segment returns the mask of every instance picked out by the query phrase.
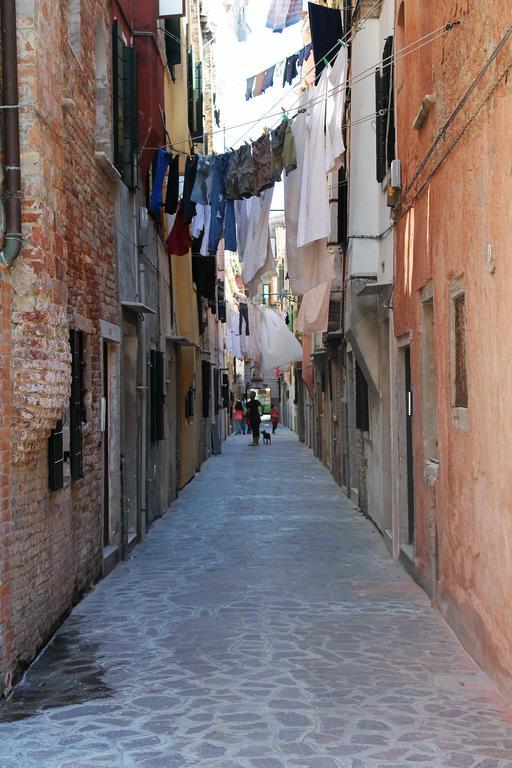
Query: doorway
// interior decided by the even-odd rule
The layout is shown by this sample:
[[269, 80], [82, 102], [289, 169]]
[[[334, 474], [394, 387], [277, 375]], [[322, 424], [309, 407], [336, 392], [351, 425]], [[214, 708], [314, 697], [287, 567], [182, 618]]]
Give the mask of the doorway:
[[411, 547], [414, 543], [415, 513], [414, 506], [414, 476], [413, 453], [413, 394], [411, 360], [411, 353], [410, 346], [405, 346], [402, 351], [404, 366], [405, 421], [406, 445], [405, 467], [406, 477], [407, 523], [405, 543]]

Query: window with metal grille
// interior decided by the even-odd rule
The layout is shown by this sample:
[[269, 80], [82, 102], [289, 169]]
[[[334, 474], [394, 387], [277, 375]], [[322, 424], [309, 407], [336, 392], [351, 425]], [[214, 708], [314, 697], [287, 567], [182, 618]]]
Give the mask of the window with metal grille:
[[82, 421], [85, 411], [83, 396], [84, 391], [84, 349], [85, 345], [84, 334], [72, 328], [69, 335], [71, 358], [71, 393], [68, 407], [63, 415], [62, 419], [58, 420], [55, 428], [51, 432], [48, 443], [49, 479], [49, 487], [51, 491], [57, 491], [61, 489], [71, 481], [76, 481], [83, 477], [82, 444]]
[[368, 388], [367, 382], [361, 369], [356, 361], [355, 373], [356, 381], [356, 429], [363, 431], [369, 431], [369, 411]]
[[394, 68], [392, 59], [393, 53], [393, 36], [389, 36], [385, 42], [383, 53], [383, 62], [382, 67], [377, 69], [375, 75], [376, 119], [376, 178], [379, 183], [383, 181], [395, 155], [394, 89]]
[[71, 393], [69, 413], [69, 439], [71, 480], [75, 481], [83, 477], [82, 454], [82, 425], [81, 418], [83, 411], [82, 393], [83, 389], [84, 340], [81, 332], [71, 328], [70, 333], [71, 363]]
[[60, 419], [51, 433], [48, 444], [49, 478], [49, 487], [50, 491], [57, 491], [62, 489], [64, 485], [64, 460], [63, 437], [63, 423]]
[[150, 396], [151, 442], [154, 443], [164, 439], [164, 404], [165, 400], [164, 389], [164, 353], [153, 349], [150, 352]]
[[455, 373], [455, 399], [454, 403], [455, 407], [459, 407], [468, 408], [468, 403], [467, 367], [466, 350], [466, 320], [465, 299], [465, 295], [459, 295], [454, 300], [454, 313]]
[[136, 62], [134, 49], [124, 44], [120, 22], [115, 21], [113, 27], [113, 106], [114, 138], [114, 164], [120, 173], [123, 180], [130, 188], [137, 188], [137, 105], [136, 82]]

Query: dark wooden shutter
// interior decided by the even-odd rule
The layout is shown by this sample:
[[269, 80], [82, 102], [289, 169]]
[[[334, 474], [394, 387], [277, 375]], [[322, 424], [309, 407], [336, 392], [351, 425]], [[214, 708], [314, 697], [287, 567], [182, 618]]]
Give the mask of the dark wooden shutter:
[[49, 479], [49, 487], [50, 491], [57, 491], [63, 488], [64, 481], [63, 464], [64, 466], [63, 447], [63, 421], [58, 420], [55, 429], [52, 430], [48, 443]]
[[150, 350], [150, 399], [151, 421], [151, 441], [156, 442], [164, 439], [164, 374], [163, 353], [156, 350]]
[[210, 387], [210, 363], [203, 360], [202, 363], [202, 414], [203, 418], [209, 418]]
[[215, 368], [214, 371], [214, 403], [215, 413], [218, 413], [220, 409], [219, 396], [219, 378], [220, 374], [219, 369]]
[[188, 88], [188, 115], [189, 129], [193, 138], [198, 138], [202, 141], [203, 129], [203, 89], [202, 62], [196, 62], [192, 50], [190, 50], [187, 56]]
[[116, 20], [113, 25], [112, 36], [113, 64], [113, 117], [114, 139], [114, 164], [119, 171], [122, 172], [122, 160], [124, 156], [124, 110], [123, 91], [124, 79], [123, 75], [124, 65], [123, 49], [124, 47], [120, 22]]
[[346, 171], [344, 167], [341, 167], [338, 172], [338, 231], [337, 235], [339, 244], [346, 246], [347, 244], [348, 228], [348, 187], [346, 177]]
[[124, 182], [131, 188], [135, 188], [137, 184], [137, 137], [136, 133], [137, 123], [136, 61], [134, 48], [124, 45], [120, 23], [115, 21], [113, 27], [113, 84], [114, 150], [114, 164], [119, 171]]
[[376, 178], [379, 183], [383, 181], [390, 165], [395, 156], [394, 94], [393, 83], [394, 66], [392, 58], [393, 54], [393, 35], [386, 39], [383, 51], [383, 63], [382, 68], [377, 69], [375, 74], [376, 108]]
[[368, 386], [364, 375], [357, 362], [356, 363], [356, 428], [363, 431], [369, 431], [369, 411]]
[[125, 122], [124, 126], [125, 140], [125, 151], [123, 161], [123, 169], [122, 174], [125, 181], [130, 188], [137, 188], [137, 93], [136, 70], [136, 57], [134, 48], [126, 46], [124, 46], [123, 53], [123, 93]]
[[181, 35], [181, 17], [172, 17], [165, 20], [165, 41], [167, 64], [172, 73], [172, 68], [177, 65], [181, 64], [181, 54], [182, 50]]
[[71, 387], [70, 410], [70, 464], [71, 480], [75, 481], [83, 477], [82, 456], [82, 436], [81, 423], [82, 401], [81, 395], [82, 391], [82, 370], [81, 361], [83, 358], [83, 344], [82, 335], [78, 330], [70, 329], [70, 336], [71, 360]]
[[224, 323], [226, 322], [226, 311], [225, 292], [224, 281], [217, 281], [217, 315], [219, 322]]

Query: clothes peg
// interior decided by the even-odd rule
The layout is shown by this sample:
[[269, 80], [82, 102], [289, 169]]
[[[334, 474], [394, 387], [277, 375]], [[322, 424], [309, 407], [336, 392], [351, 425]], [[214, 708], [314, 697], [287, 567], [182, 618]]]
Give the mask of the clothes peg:
[[338, 39], [338, 44], [339, 42], [340, 46], [346, 47], [346, 42], [342, 39]]

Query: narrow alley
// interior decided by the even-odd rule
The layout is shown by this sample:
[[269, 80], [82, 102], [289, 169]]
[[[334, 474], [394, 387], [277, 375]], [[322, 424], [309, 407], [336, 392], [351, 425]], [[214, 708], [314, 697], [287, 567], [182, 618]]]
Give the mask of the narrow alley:
[[289, 431], [279, 428], [270, 447], [248, 448], [248, 436], [233, 436], [224, 443], [222, 456], [213, 456], [164, 517], [153, 525], [144, 542], [76, 607], [0, 712], [0, 768], [207, 768], [397, 768], [414, 764], [437, 768], [510, 768], [512, 764], [512, 709], [465, 652], [425, 595], [388, 553], [379, 534], [344, 495], [326, 468]]

